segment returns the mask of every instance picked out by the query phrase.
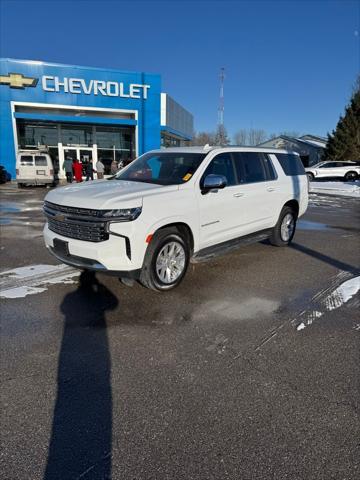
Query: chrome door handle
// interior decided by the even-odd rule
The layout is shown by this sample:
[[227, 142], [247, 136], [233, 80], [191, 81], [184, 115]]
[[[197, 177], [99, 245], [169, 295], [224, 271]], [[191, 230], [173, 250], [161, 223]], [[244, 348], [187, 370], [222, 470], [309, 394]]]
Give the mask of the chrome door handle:
[[273, 187], [267, 187], [267, 191], [271, 192], [276, 190], [275, 189], [274, 187]]
[[233, 195], [233, 196], [237, 198], [244, 196], [244, 193], [240, 192]]

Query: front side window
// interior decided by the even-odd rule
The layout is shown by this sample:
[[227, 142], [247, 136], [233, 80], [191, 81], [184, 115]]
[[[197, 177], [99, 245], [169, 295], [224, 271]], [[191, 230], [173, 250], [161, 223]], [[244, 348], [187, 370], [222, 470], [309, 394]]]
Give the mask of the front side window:
[[206, 169], [202, 179], [205, 179], [206, 176], [211, 174], [216, 175], [221, 175], [227, 178], [227, 186], [232, 186], [236, 184], [235, 175], [231, 154], [226, 152], [227, 153], [222, 153], [216, 156], [210, 163]]
[[47, 160], [46, 156], [35, 156], [35, 165], [38, 166], [47, 166]]
[[163, 185], [177, 185], [185, 183], [190, 180], [197, 169], [207, 154], [196, 153], [172, 152], [148, 153], [143, 155], [129, 165], [124, 171], [120, 171], [113, 179], [149, 183]]
[[234, 152], [235, 163], [236, 169], [239, 181], [241, 184], [248, 183], [252, 183], [266, 181], [269, 175], [275, 175], [274, 171], [272, 174], [268, 173], [264, 163], [265, 154], [258, 152]]

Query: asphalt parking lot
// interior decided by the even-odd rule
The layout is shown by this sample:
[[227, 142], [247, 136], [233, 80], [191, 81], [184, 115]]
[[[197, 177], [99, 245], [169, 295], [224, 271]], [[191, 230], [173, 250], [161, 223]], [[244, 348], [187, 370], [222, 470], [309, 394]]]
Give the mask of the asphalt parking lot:
[[265, 242], [247, 246], [210, 262], [191, 265], [184, 282], [172, 292], [160, 294], [139, 286], [126, 287], [115, 278], [103, 276], [80, 276], [70, 268], [63, 268], [47, 253], [42, 240], [43, 217], [41, 207], [46, 190], [41, 188], [18, 190], [11, 185], [1, 186], [1, 327], [1, 396], [2, 478], [12, 480], [62, 479], [132, 479], [136, 480], [191, 479], [277, 479], [360, 479], [359, 364], [360, 300], [354, 286], [360, 270], [359, 247], [360, 212], [357, 199], [312, 195], [308, 211], [299, 223], [292, 247], [276, 248]]

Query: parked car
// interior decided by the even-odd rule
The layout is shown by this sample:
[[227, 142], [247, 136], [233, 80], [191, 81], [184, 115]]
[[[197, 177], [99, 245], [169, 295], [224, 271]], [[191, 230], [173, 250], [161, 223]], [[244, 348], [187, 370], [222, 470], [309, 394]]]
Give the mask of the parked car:
[[324, 178], [341, 178], [346, 181], [355, 180], [360, 177], [360, 166], [358, 162], [329, 161], [325, 161], [317, 164], [311, 167], [306, 168], [306, 173], [310, 182], [315, 179]]
[[29, 184], [34, 185], [54, 185], [57, 183], [57, 179], [54, 170], [53, 162], [50, 155], [47, 153], [36, 150], [22, 150], [17, 154], [16, 169], [16, 179], [19, 189]]
[[152, 151], [141, 156], [110, 179], [83, 185], [69, 186], [51, 191], [45, 198], [44, 209], [47, 220], [44, 230], [45, 243], [52, 254], [64, 263], [80, 268], [113, 274], [123, 279], [137, 279], [145, 286], [162, 292], [176, 287], [185, 275], [190, 259], [195, 262], [226, 252], [243, 244], [268, 238], [274, 246], [287, 246], [293, 238], [298, 217], [305, 213], [308, 203], [308, 182], [299, 155], [282, 150], [249, 148], [187, 147]]
[[10, 180], [11, 178], [10, 174], [6, 171], [5, 167], [4, 167], [0, 165], [0, 184], [3, 184]]

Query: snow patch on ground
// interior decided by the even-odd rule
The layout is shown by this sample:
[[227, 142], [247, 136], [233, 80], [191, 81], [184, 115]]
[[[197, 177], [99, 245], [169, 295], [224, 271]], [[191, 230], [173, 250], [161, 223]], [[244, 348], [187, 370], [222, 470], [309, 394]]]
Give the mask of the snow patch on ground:
[[305, 317], [301, 323], [297, 325], [296, 329], [299, 331], [303, 330], [317, 319], [323, 316], [325, 313], [339, 308], [353, 298], [360, 290], [360, 275], [344, 282], [329, 294], [328, 295], [325, 289], [326, 294], [324, 296], [322, 291], [313, 298], [317, 298], [319, 309], [302, 312], [301, 316]]
[[11, 299], [18, 298], [22, 298], [28, 295], [36, 294], [41, 293], [47, 290], [47, 288], [45, 288], [22, 286], [23, 287], [19, 287], [10, 289], [4, 291], [0, 291], [0, 297], [5, 298]]
[[348, 197], [360, 198], [360, 187], [359, 182], [319, 182], [313, 181], [309, 183], [309, 193], [321, 193], [329, 195], [350, 196]]
[[70, 284], [75, 283], [75, 277], [79, 276], [81, 272], [66, 265], [30, 265], [32, 266], [21, 267], [0, 272], [0, 297], [12, 299], [15, 298], [22, 298], [28, 295], [37, 294], [46, 291], [49, 285], [58, 284]]
[[345, 303], [349, 301], [353, 296], [355, 296], [360, 289], [360, 276], [351, 279], [345, 282], [341, 285], [330, 295], [325, 299], [326, 305], [327, 310], [330, 311], [336, 309], [340, 307]]

